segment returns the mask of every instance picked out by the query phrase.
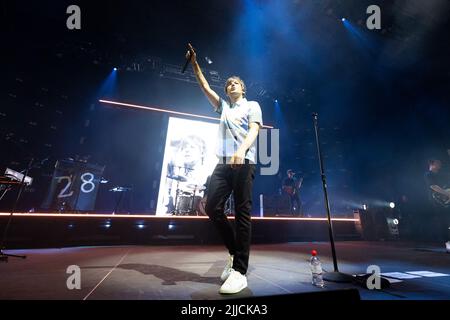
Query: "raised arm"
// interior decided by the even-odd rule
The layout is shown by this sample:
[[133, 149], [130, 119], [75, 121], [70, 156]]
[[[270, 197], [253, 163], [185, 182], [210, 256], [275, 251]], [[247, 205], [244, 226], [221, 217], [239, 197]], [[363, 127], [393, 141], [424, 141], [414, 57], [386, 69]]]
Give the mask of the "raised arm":
[[186, 59], [187, 57], [188, 59], [190, 54], [190, 60], [192, 64], [197, 80], [201, 88], [205, 95], [213, 106], [216, 111], [219, 107], [219, 101], [220, 99], [218, 94], [211, 89], [206, 79], [203, 74], [199, 65], [196, 58], [196, 54], [194, 49], [190, 43], [188, 45], [189, 49], [186, 55]]

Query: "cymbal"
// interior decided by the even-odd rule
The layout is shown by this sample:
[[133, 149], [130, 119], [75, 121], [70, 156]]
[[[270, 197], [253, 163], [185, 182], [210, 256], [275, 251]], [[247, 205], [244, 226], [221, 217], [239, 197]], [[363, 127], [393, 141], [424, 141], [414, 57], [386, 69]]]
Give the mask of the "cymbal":
[[189, 184], [185, 187], [192, 189], [195, 189], [199, 191], [202, 191], [206, 189], [207, 188], [203, 185]]
[[170, 179], [176, 180], [182, 182], [186, 182], [187, 180], [187, 178], [183, 176], [179, 175], [168, 175], [167, 177]]
[[172, 165], [172, 167], [180, 169], [184, 169], [189, 171], [193, 171], [194, 169], [190, 167], [182, 166], [180, 166]]

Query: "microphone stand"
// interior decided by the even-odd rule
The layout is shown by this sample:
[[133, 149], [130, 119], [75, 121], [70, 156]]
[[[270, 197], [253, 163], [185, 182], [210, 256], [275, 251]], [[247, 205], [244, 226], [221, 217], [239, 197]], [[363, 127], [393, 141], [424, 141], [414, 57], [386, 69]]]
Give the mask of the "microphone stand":
[[33, 162], [34, 162], [34, 158], [31, 158], [31, 159], [24, 173], [20, 184], [20, 188], [12, 209], [6, 226], [3, 233], [2, 241], [0, 245], [0, 261], [3, 262], [8, 262], [8, 257], [13, 257], [25, 259], [27, 257], [24, 255], [18, 255], [8, 254], [4, 253], [5, 245], [9, 228], [12, 221], [13, 216], [19, 202], [19, 200], [23, 191], [25, 183], [25, 179], [27, 176], [29, 171], [31, 170]]
[[337, 261], [334, 239], [334, 236], [331, 218], [329, 202], [328, 196], [327, 189], [326, 177], [324, 173], [324, 168], [321, 150], [320, 146], [320, 142], [318, 126], [318, 113], [312, 113], [314, 125], [316, 140], [321, 175], [326, 209], [327, 213], [328, 225], [328, 229], [331, 246], [334, 268], [334, 272], [327, 272], [323, 274], [323, 279], [327, 281], [334, 282], [338, 282], [345, 283], [352, 282], [353, 276], [339, 272]]

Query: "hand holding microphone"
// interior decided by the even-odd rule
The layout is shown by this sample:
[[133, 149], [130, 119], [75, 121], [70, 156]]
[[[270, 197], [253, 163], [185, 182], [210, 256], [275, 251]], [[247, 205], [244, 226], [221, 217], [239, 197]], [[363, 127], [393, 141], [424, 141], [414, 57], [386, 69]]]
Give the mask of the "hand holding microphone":
[[186, 54], [186, 61], [184, 67], [183, 66], [182, 73], [184, 73], [185, 72], [187, 67], [189, 63], [190, 62], [195, 63], [196, 61], [196, 54], [194, 49], [190, 43], [188, 43], [188, 50]]

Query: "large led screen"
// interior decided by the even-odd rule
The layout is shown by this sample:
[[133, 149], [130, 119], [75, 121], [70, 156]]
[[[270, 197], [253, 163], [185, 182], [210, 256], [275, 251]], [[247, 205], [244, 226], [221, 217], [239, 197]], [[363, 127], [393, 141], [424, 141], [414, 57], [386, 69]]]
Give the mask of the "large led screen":
[[218, 161], [215, 152], [218, 124], [192, 120], [170, 117], [169, 120], [160, 183], [156, 215], [187, 215], [204, 214], [204, 201], [208, 180], [214, 169]]

